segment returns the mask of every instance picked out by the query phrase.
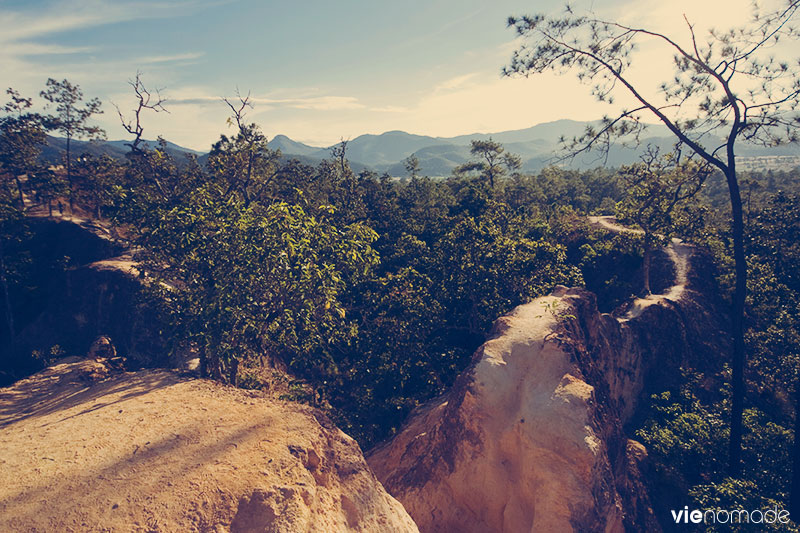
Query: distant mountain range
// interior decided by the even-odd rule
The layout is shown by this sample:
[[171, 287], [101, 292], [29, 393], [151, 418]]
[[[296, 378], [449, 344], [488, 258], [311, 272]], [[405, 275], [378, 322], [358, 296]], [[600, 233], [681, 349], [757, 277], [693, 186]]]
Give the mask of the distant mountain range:
[[[534, 172], [557, 162], [562, 137], [569, 139], [583, 134], [587, 126], [599, 124], [565, 119], [536, 125], [530, 128], [492, 133], [478, 133], [447, 138], [416, 135], [400, 131], [391, 131], [378, 135], [366, 134], [347, 142], [347, 155], [354, 168], [363, 167], [394, 176], [406, 175], [403, 160], [413, 154], [418, 158], [422, 174], [430, 176], [447, 176], [457, 166], [470, 160], [470, 141], [492, 139], [503, 144], [506, 150], [522, 157], [524, 171]], [[659, 147], [664, 152], [669, 151], [675, 142], [671, 132], [663, 125], [654, 124], [647, 127], [641, 138], [640, 148], [629, 148], [618, 145], [612, 146], [607, 156], [602, 158], [596, 153], [585, 154], [563, 164], [574, 168], [585, 169], [600, 166], [614, 167], [638, 161], [642, 150], [641, 146], [649, 144]], [[792, 145], [775, 148], [768, 148], [740, 143], [737, 149], [738, 155], [749, 163], [748, 170], [770, 168], [776, 156], [780, 156], [781, 169], [796, 159], [795, 164], [800, 164], [800, 146]], [[277, 135], [269, 144], [271, 148], [280, 149], [285, 156], [298, 156], [306, 162], [328, 158], [332, 147], [313, 147], [293, 140], [283, 135]]]
[[[394, 176], [406, 175], [403, 160], [413, 154], [418, 158], [422, 174], [430, 176], [446, 176], [451, 174], [453, 168], [470, 160], [470, 141], [474, 139], [492, 139], [503, 144], [507, 151], [519, 155], [523, 161], [523, 170], [533, 172], [556, 162], [561, 137], [569, 139], [582, 134], [590, 123], [570, 120], [558, 120], [523, 129], [491, 133], [478, 133], [446, 138], [410, 134], [402, 131], [390, 131], [379, 135], [365, 134], [348, 141], [347, 154], [353, 168], [357, 171], [369, 169]], [[749, 169], [769, 168], [770, 162], [780, 155], [783, 166], [795, 160], [800, 164], [800, 146], [792, 145], [775, 148], [766, 148], [753, 145], [739, 144], [738, 155], [750, 163]], [[314, 147], [291, 139], [284, 135], [278, 135], [268, 142], [271, 149], [280, 149], [286, 159], [295, 158], [304, 163], [313, 165], [324, 159], [330, 158], [332, 147]], [[642, 149], [614, 145], [605, 159], [593, 153], [584, 154], [567, 163], [570, 167], [582, 169], [604, 166], [613, 167], [638, 161]], [[127, 141], [103, 141], [99, 142], [73, 141], [73, 153], [89, 152], [95, 155], [107, 154], [113, 157], [123, 157], [128, 150]], [[675, 140], [664, 125], [650, 125], [642, 137], [641, 146], [651, 144], [660, 147], [662, 151], [670, 150]], [[50, 137], [43, 155], [48, 161], [57, 161], [65, 148], [65, 139]], [[202, 165], [207, 155], [168, 142], [168, 151], [180, 162], [185, 154], [195, 154]], [[149, 141], [151, 147], [157, 143]]]
[[[86, 141], [72, 139], [70, 148], [74, 158], [84, 154], [89, 154], [96, 157], [105, 155], [115, 158], [122, 159], [130, 151], [129, 142], [125, 140], [103, 141]], [[47, 136], [47, 143], [42, 150], [41, 158], [48, 163], [60, 163], [66, 150], [66, 138]], [[186, 153], [200, 157], [204, 154], [167, 141], [167, 150], [179, 163], [184, 160]], [[158, 145], [157, 141], [142, 141], [152, 148]]]

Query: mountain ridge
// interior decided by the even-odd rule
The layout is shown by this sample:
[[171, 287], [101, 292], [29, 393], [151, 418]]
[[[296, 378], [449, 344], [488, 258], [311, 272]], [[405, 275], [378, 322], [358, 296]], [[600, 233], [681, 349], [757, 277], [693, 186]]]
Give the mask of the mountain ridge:
[[[401, 130], [392, 130], [377, 134], [364, 134], [347, 141], [347, 156], [356, 171], [367, 169], [397, 177], [406, 176], [404, 160], [413, 154], [419, 159], [420, 174], [435, 177], [450, 175], [454, 168], [471, 160], [470, 145], [471, 140], [493, 140], [504, 145], [506, 151], [521, 156], [523, 172], [536, 172], [549, 165], [556, 164], [578, 169], [587, 169], [603, 166], [614, 167], [639, 161], [641, 146], [652, 145], [658, 147], [662, 152], [669, 151], [674, 144], [674, 137], [664, 125], [648, 124], [638, 145], [634, 147], [613, 144], [607, 154], [588, 153], [569, 160], [559, 160], [560, 139], [581, 136], [590, 125], [596, 127], [600, 122], [562, 119], [542, 123], [526, 128], [489, 133], [474, 133], [449, 137], [439, 137], [409, 133]], [[294, 140], [283, 134], [278, 134], [268, 141], [268, 148], [281, 151], [285, 159], [297, 159], [305, 164], [314, 165], [331, 157], [331, 149], [341, 143], [325, 147], [313, 146]], [[76, 155], [86, 151], [94, 155], [107, 155], [122, 158], [128, 150], [127, 141], [121, 140], [92, 142], [73, 140], [72, 152]], [[800, 164], [800, 146], [766, 147], [741, 143], [737, 150], [742, 158], [761, 158], [775, 156], [786, 156]], [[43, 159], [52, 162], [59, 161], [65, 146], [65, 139], [48, 136], [48, 143], [43, 152]], [[208, 152], [200, 152], [167, 141], [167, 151], [180, 162], [186, 154], [197, 157], [201, 165], [206, 161]], [[152, 147], [155, 141], [146, 141]]]

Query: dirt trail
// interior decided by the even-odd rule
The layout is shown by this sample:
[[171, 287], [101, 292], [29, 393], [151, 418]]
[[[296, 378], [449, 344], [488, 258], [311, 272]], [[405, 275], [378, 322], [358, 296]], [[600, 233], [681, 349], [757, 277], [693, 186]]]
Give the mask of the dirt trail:
[[[640, 315], [643, 310], [651, 305], [658, 303], [666, 299], [675, 302], [679, 300], [686, 289], [687, 281], [687, 274], [690, 267], [690, 258], [692, 251], [691, 247], [683, 243], [681, 239], [673, 238], [666, 247], [666, 251], [675, 268], [675, 284], [670, 287], [662, 294], [652, 294], [646, 297], [635, 299], [631, 308], [620, 320], [627, 321]], [[622, 226], [616, 223], [615, 216], [589, 216], [588, 218], [591, 223], [616, 233], [622, 233], [643, 234], [643, 231]]]

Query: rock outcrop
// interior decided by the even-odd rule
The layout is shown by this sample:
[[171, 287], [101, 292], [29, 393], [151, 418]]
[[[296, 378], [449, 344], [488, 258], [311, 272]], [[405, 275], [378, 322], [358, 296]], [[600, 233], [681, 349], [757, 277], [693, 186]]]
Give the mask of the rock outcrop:
[[[630, 311], [619, 319], [598, 312], [593, 293], [578, 289], [557, 288], [552, 294], [519, 307], [497, 321], [491, 339], [478, 349], [470, 366], [446, 395], [418, 409], [398, 435], [369, 453], [368, 462], [389, 492], [401, 501], [422, 532], [621, 531], [655, 531], [659, 530], [640, 473], [647, 457], [643, 445], [628, 439], [623, 429], [644, 394], [662, 390], [680, 379], [680, 366], [708, 358], [707, 365], [719, 360], [719, 351], [725, 337], [723, 319], [714, 308], [707, 274], [676, 265], [679, 279], [666, 295], [635, 302]], [[678, 253], [686, 259], [692, 250], [684, 246]], [[697, 263], [709, 266], [701, 257]]]
[[401, 505], [386, 493], [368, 467], [357, 444], [314, 409], [263, 397], [255, 393], [183, 376], [170, 371], [115, 372], [101, 361], [86, 360], [61, 363], [0, 391], [0, 531], [282, 532], [414, 532], [418, 530]]

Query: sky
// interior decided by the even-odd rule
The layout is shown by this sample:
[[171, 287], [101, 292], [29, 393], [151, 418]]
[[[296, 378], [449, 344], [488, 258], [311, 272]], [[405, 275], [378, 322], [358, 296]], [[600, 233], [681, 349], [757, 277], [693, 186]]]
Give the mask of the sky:
[[[341, 1], [195, 0], [0, 0], [0, 88], [11, 87], [37, 99], [48, 78], [65, 79], [80, 86], [86, 98], [100, 97], [104, 111], [94, 122], [106, 129], [109, 140], [127, 138], [114, 105], [129, 117], [135, 102], [129, 82], [139, 71], [146, 88], [159, 89], [169, 113], [143, 114], [144, 138], [153, 139], [160, 135], [182, 146], [203, 151], [231, 127], [225, 123], [230, 111], [221, 98], [249, 94], [254, 106], [246, 118], [259, 124], [269, 138], [282, 134], [314, 146], [326, 146], [367, 133], [401, 130], [417, 134], [445, 137], [480, 132], [488, 133], [523, 128], [559, 119], [594, 120], [611, 111], [608, 105], [594, 101], [589, 88], [571, 75], [544, 74], [525, 78], [505, 78], [500, 73], [519, 44], [505, 24], [509, 15], [562, 12], [561, 1], [471, 0]], [[602, 16], [688, 38], [684, 14], [702, 35], [712, 24], [719, 29], [748, 21], [751, 11], [747, 0], [696, 0], [580, 1], [571, 4], [579, 8], [591, 7]], [[645, 46], [639, 52], [637, 77], [656, 87], [670, 59]]]

